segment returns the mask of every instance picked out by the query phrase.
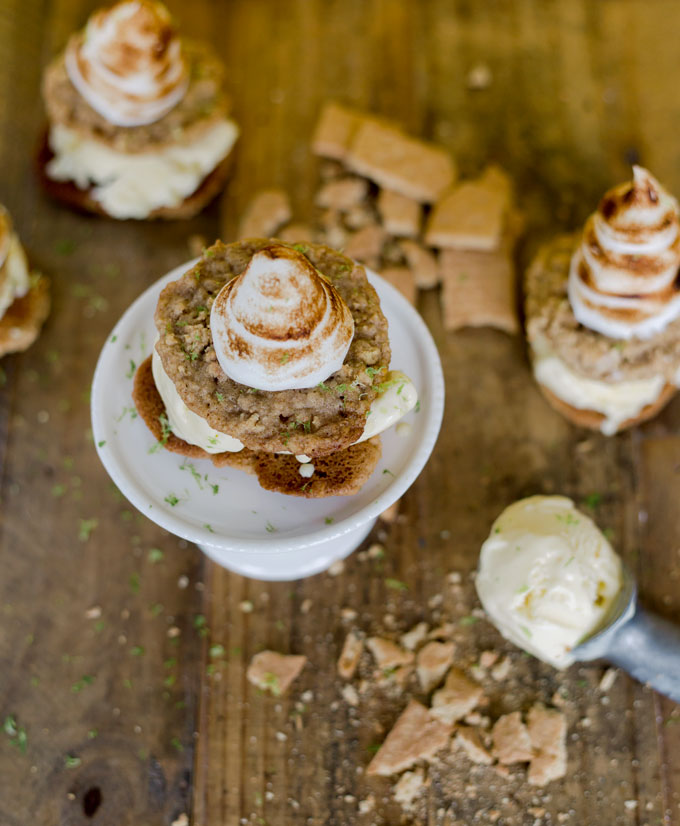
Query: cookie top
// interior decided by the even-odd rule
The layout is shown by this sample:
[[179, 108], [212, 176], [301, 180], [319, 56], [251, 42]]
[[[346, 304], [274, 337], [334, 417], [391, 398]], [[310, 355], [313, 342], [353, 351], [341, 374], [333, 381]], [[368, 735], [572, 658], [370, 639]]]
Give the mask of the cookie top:
[[558, 357], [577, 373], [592, 379], [611, 382], [642, 379], [661, 374], [672, 383], [680, 367], [680, 319], [673, 321], [660, 333], [648, 339], [614, 339], [583, 326], [576, 320], [567, 296], [567, 284], [571, 257], [580, 242], [580, 234], [560, 236], [542, 247], [534, 259], [525, 276], [525, 301], [527, 334], [530, 344], [543, 340]]
[[160, 119], [147, 125], [127, 127], [113, 124], [92, 108], [74, 87], [67, 73], [63, 52], [46, 69], [43, 80], [43, 95], [50, 123], [62, 125], [93, 139], [103, 142], [115, 150], [132, 153], [155, 150], [169, 144], [191, 141], [217, 121], [228, 116], [231, 104], [223, 90], [224, 66], [208, 45], [182, 39], [183, 51], [189, 66], [190, 78], [187, 92], [176, 106]]
[[253, 450], [322, 456], [347, 447], [361, 438], [370, 406], [381, 390], [390, 359], [387, 321], [381, 310], [377, 293], [368, 282], [364, 268], [324, 245], [312, 244], [294, 245], [335, 287], [349, 308], [355, 324], [354, 337], [341, 369], [313, 388], [269, 392], [247, 387], [228, 378], [217, 362], [210, 329], [210, 312], [214, 299], [226, 282], [243, 272], [254, 254], [271, 244], [269, 239], [250, 239], [227, 245], [219, 241], [205, 252], [199, 263], [178, 280], [168, 285], [160, 295], [155, 316], [159, 337], [156, 347], [166, 371], [186, 405], [217, 430], [233, 436]]

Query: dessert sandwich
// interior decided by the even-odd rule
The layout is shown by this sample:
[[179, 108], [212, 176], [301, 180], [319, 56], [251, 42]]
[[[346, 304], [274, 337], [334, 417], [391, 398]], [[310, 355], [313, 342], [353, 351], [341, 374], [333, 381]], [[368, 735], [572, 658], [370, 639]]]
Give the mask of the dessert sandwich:
[[573, 422], [609, 435], [655, 416], [676, 392], [680, 381], [680, 217], [677, 201], [643, 167], [633, 167], [633, 180], [607, 191], [596, 211], [588, 219], [580, 237], [562, 236], [540, 249], [525, 278], [527, 332], [534, 374], [542, 391], [552, 406]]
[[229, 115], [230, 103], [223, 89], [223, 65], [207, 45], [178, 37], [167, 9], [156, 0], [124, 0], [92, 14], [84, 29], [71, 36], [65, 50], [47, 67], [43, 80], [43, 92], [49, 125], [39, 153], [39, 172], [48, 193], [72, 207], [119, 219], [184, 219], [198, 213], [224, 187], [238, 128]]
[[9, 213], [4, 206], [0, 205], [0, 356], [26, 350], [36, 339], [49, 312], [50, 304], [48, 279], [30, 270], [25, 252], [12, 223]]
[[382, 454], [378, 434], [404, 416], [417, 402], [417, 392], [408, 376], [389, 369], [391, 355], [386, 317], [363, 267], [328, 247], [313, 243], [292, 245], [266, 239], [251, 239], [226, 245], [218, 240], [182, 278], [167, 285], [160, 295], [155, 316], [158, 337], [152, 356], [142, 363], [135, 374], [133, 397], [138, 412], [163, 448], [190, 457], [211, 459], [216, 466], [233, 466], [255, 474], [264, 489], [311, 498], [353, 494], [368, 480]]

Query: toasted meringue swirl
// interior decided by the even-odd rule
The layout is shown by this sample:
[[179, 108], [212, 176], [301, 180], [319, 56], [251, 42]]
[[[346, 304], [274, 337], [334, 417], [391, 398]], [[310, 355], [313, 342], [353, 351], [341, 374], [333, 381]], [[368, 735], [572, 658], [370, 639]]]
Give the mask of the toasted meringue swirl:
[[66, 50], [65, 65], [72, 83], [93, 109], [113, 124], [126, 127], [148, 124], [159, 120], [181, 100], [187, 90], [189, 81], [187, 65], [182, 53], [181, 43], [174, 31], [169, 13], [162, 4], [153, 0], [124, 0], [111, 7], [100, 10], [91, 16], [84, 30], [72, 36]]
[[618, 186], [606, 193], [594, 214], [587, 220], [580, 245], [572, 258], [569, 277], [569, 299], [576, 319], [582, 324], [606, 336], [619, 339], [648, 338], [660, 332], [680, 314], [680, 222], [677, 202], [646, 169], [633, 166], [633, 181]]
[[315, 269], [306, 257], [287, 246], [273, 244], [255, 254], [244, 271], [225, 285], [216, 297], [211, 310], [211, 330], [216, 356], [221, 367], [232, 380], [250, 387], [268, 391], [309, 388], [328, 378], [342, 367], [354, 334], [354, 323], [349, 309], [331, 283]]

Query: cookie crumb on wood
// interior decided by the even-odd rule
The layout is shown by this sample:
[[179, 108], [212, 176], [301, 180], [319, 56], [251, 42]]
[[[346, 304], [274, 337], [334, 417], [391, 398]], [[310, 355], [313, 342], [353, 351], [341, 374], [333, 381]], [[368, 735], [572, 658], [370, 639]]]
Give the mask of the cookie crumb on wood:
[[494, 252], [443, 250], [439, 257], [440, 271], [443, 284], [442, 298], [445, 329], [453, 331], [467, 326], [492, 326], [511, 334], [519, 333], [519, 322], [515, 304], [515, 279], [513, 267], [508, 251], [504, 247]]
[[395, 801], [406, 811], [412, 811], [414, 808], [414, 803], [417, 798], [425, 788], [425, 776], [422, 768], [418, 768], [413, 771], [408, 771], [403, 774], [393, 788], [393, 796]]
[[407, 239], [400, 242], [400, 247], [408, 263], [408, 267], [412, 270], [416, 286], [420, 289], [430, 289], [435, 287], [439, 284], [440, 278], [440, 274], [437, 259], [434, 253], [415, 241]]
[[442, 680], [452, 662], [456, 647], [453, 642], [443, 642], [431, 641], [421, 648], [417, 655], [416, 664], [416, 669], [419, 681], [424, 692], [429, 692]]
[[409, 136], [393, 125], [372, 119], [366, 119], [360, 125], [351, 144], [346, 160], [350, 168], [374, 181], [381, 186], [423, 203], [433, 203], [452, 184], [456, 173], [452, 157], [444, 148]]
[[422, 207], [418, 201], [387, 189], [380, 189], [377, 204], [383, 225], [388, 233], [397, 237], [415, 238], [419, 235], [422, 212]]
[[267, 238], [275, 235], [277, 230], [291, 219], [291, 208], [288, 196], [284, 190], [275, 188], [261, 191], [252, 199], [245, 211], [239, 226], [239, 238], [243, 239], [252, 238]]
[[493, 756], [497, 758], [501, 764], [508, 765], [521, 762], [527, 762], [532, 759], [533, 755], [532, 745], [527, 728], [522, 721], [520, 712], [516, 711], [500, 717], [492, 729], [493, 749]]
[[364, 201], [368, 193], [368, 184], [365, 179], [351, 176], [331, 180], [324, 184], [318, 191], [315, 199], [318, 206], [343, 212], [347, 212]]
[[312, 140], [312, 151], [316, 154], [328, 158], [339, 160], [344, 159], [352, 139], [364, 116], [353, 110], [332, 101], [325, 104], [316, 126]]
[[411, 651], [413, 651], [426, 639], [429, 627], [429, 625], [425, 622], [420, 622], [414, 626], [400, 637], [400, 641], [403, 647]]
[[366, 639], [366, 645], [375, 659], [377, 666], [381, 669], [388, 669], [412, 663], [414, 659], [414, 654], [403, 649], [391, 640], [385, 638], [373, 636]]
[[337, 664], [337, 669], [338, 673], [343, 679], [348, 680], [354, 676], [364, 647], [363, 639], [356, 631], [352, 630], [346, 636], [341, 654]]
[[286, 655], [270, 650], [265, 650], [255, 655], [250, 662], [246, 674], [248, 680], [260, 689], [269, 691], [275, 696], [281, 696], [285, 694], [293, 682], [297, 678], [307, 662], [307, 657], [303, 655]]
[[528, 735], [534, 752], [529, 768], [528, 782], [533, 785], [542, 786], [553, 780], [563, 777], [566, 773], [567, 762], [566, 739], [566, 719], [563, 713], [554, 709], [549, 709], [540, 704], [535, 704], [529, 711], [527, 718]]
[[413, 271], [407, 267], [389, 267], [382, 270], [380, 276], [398, 290], [407, 300], [411, 305], [415, 306], [417, 295], [416, 284]]
[[451, 724], [462, 718], [476, 707], [482, 697], [482, 688], [468, 678], [459, 669], [452, 668], [448, 674], [443, 688], [437, 691], [432, 698], [432, 714], [439, 719]]
[[409, 768], [419, 760], [431, 758], [448, 743], [453, 727], [433, 717], [425, 706], [415, 700], [411, 699], [366, 770], [367, 775], [388, 776]]
[[478, 764], [489, 765], [493, 762], [493, 758], [484, 745], [479, 734], [474, 728], [467, 726], [461, 726], [456, 730], [455, 737], [455, 742], [458, 747], [463, 750], [471, 761]]

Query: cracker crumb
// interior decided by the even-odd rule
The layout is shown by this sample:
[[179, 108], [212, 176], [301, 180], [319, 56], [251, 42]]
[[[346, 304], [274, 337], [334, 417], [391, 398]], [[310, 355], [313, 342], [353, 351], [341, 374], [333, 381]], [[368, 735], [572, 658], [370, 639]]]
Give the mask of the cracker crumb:
[[386, 523], [391, 524], [395, 521], [398, 515], [400, 500], [397, 500], [384, 511], [380, 514], [380, 518]]
[[481, 653], [479, 660], [479, 666], [484, 669], [488, 669], [492, 667], [497, 661], [500, 656], [498, 652], [493, 651], [489, 650], [486, 650]]
[[95, 605], [85, 611], [85, 617], [88, 619], [96, 619], [100, 618], [102, 614], [102, 610], [100, 606]]
[[604, 673], [600, 681], [599, 686], [599, 690], [602, 692], [608, 692], [613, 686], [616, 679], [618, 675], [618, 670], [615, 668], [608, 668]]
[[368, 549], [367, 553], [369, 558], [374, 559], [380, 559], [384, 558], [385, 554], [385, 547], [378, 543], [373, 543]]
[[493, 727], [491, 734], [493, 741], [493, 754], [503, 765], [509, 765], [520, 762], [526, 762], [532, 759], [533, 755], [532, 745], [527, 728], [523, 722], [519, 711], [515, 711], [500, 717]]
[[253, 612], [254, 608], [254, 603], [250, 600], [244, 600], [239, 603], [239, 608], [241, 612], [245, 613], [249, 613]]
[[497, 681], [503, 681], [508, 677], [512, 667], [512, 664], [510, 658], [506, 656], [496, 665], [491, 669], [491, 677]]
[[172, 823], [171, 826], [189, 826], [189, 819], [187, 813], [180, 813], [177, 817]]
[[440, 272], [435, 254], [414, 240], [405, 239], [400, 242], [400, 247], [406, 259], [409, 268], [413, 273], [416, 286], [420, 289], [430, 289], [438, 286], [440, 279]]
[[345, 622], [351, 622], [355, 620], [358, 616], [357, 611], [349, 607], [343, 607], [340, 612], [342, 620]]
[[400, 642], [404, 648], [411, 651], [415, 651], [418, 646], [426, 639], [429, 627], [429, 625], [425, 622], [420, 622], [400, 637]]
[[336, 210], [340, 212], [347, 212], [362, 203], [368, 195], [368, 182], [364, 179], [352, 176], [334, 179], [325, 183], [317, 192], [315, 200], [317, 205], [324, 208]]
[[297, 678], [307, 662], [306, 655], [286, 655], [270, 650], [265, 650], [255, 655], [250, 662], [246, 674], [247, 679], [254, 685], [263, 690], [268, 690], [275, 696], [281, 696], [285, 694], [293, 682]]
[[311, 609], [313, 605], [313, 601], [307, 597], [300, 605], [300, 612], [303, 614], [308, 614]]
[[408, 136], [393, 125], [372, 119], [366, 119], [360, 125], [354, 137], [346, 160], [350, 168], [381, 186], [423, 203], [432, 203], [450, 186], [455, 177], [456, 172], [452, 157], [446, 149]]
[[473, 66], [468, 73], [466, 79], [466, 85], [468, 89], [475, 91], [481, 91], [487, 89], [491, 84], [493, 80], [493, 76], [490, 67], [484, 63], [478, 63]]
[[409, 768], [419, 760], [433, 757], [435, 753], [446, 746], [454, 727], [433, 717], [425, 706], [415, 700], [411, 699], [366, 770], [368, 776], [374, 775], [387, 776], [397, 773]]
[[421, 648], [417, 655], [416, 664], [416, 670], [420, 684], [424, 692], [429, 693], [443, 678], [452, 663], [456, 647], [454, 642], [443, 642], [431, 641]]
[[415, 799], [419, 796], [425, 787], [425, 776], [422, 768], [419, 768], [414, 771], [408, 771], [403, 774], [393, 788], [393, 796], [395, 801], [400, 804], [405, 811], [413, 811]]
[[493, 758], [484, 745], [478, 732], [473, 728], [466, 726], [460, 726], [456, 731], [454, 740], [457, 746], [463, 750], [471, 761], [478, 764], [489, 765], [493, 762]]
[[432, 714], [439, 719], [451, 724], [462, 718], [477, 706], [482, 696], [482, 690], [480, 686], [473, 682], [462, 672], [452, 667], [448, 674], [443, 688], [434, 694], [432, 700]]
[[549, 709], [540, 704], [536, 704], [529, 710], [527, 724], [530, 741], [534, 751], [534, 755], [529, 766], [528, 781], [531, 785], [543, 786], [552, 781], [565, 776], [567, 765], [566, 738], [566, 719], [563, 713], [554, 709]]
[[330, 566], [327, 571], [328, 575], [334, 577], [339, 575], [343, 573], [345, 569], [345, 563], [343, 559], [340, 559], [333, 562]]
[[279, 228], [291, 220], [291, 207], [287, 193], [281, 189], [274, 188], [261, 191], [254, 197], [246, 208], [239, 226], [239, 238], [243, 239], [259, 237], [269, 237], [274, 235]]
[[359, 695], [356, 689], [349, 683], [342, 686], [341, 693], [343, 698], [348, 705], [355, 707], [359, 705]]
[[341, 160], [345, 158], [352, 139], [363, 118], [358, 112], [332, 101], [325, 104], [322, 110], [312, 138], [312, 151], [316, 154], [324, 157]]
[[337, 669], [338, 673], [343, 679], [348, 680], [354, 676], [363, 650], [364, 644], [363, 639], [356, 631], [352, 630], [346, 636], [341, 654], [337, 664]]
[[360, 814], [366, 814], [372, 812], [375, 808], [375, 799], [373, 795], [368, 795], [365, 799], [361, 800], [358, 805], [358, 810]]
[[395, 192], [383, 188], [378, 195], [378, 208], [384, 226], [387, 232], [396, 237], [416, 238], [420, 231], [422, 208], [419, 202]]
[[381, 670], [393, 668], [412, 663], [414, 659], [414, 654], [402, 648], [391, 640], [385, 638], [373, 636], [366, 639], [366, 645], [371, 652], [375, 660], [377, 665]]

